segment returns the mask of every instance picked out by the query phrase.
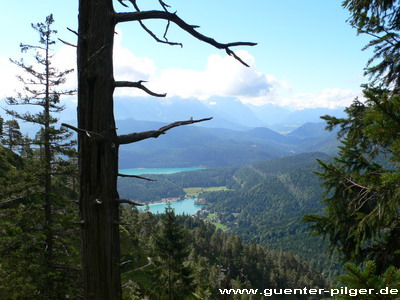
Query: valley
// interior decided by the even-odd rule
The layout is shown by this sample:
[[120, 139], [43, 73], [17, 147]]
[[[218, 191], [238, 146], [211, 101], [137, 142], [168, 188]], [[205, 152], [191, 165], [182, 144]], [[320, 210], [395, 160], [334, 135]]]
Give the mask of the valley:
[[240, 235], [244, 241], [263, 245], [273, 250], [290, 252], [303, 258], [329, 278], [334, 277], [341, 268], [336, 257], [330, 258], [326, 251], [326, 243], [321, 239], [310, 236], [307, 224], [303, 223], [302, 219], [305, 214], [322, 212], [323, 207], [320, 201], [323, 193], [318, 177], [313, 172], [319, 169], [316, 159], [331, 160], [330, 156], [321, 152], [311, 152], [264, 161], [241, 167], [230, 167], [212, 168], [195, 171], [182, 172], [168, 175], [152, 175], [158, 182], [147, 182], [124, 178], [119, 179], [119, 186], [120, 194], [127, 198], [131, 198], [143, 202], [152, 202], [167, 197], [179, 197], [183, 198], [187, 195], [198, 197], [205, 206], [197, 215], [206, 221], [227, 232]]

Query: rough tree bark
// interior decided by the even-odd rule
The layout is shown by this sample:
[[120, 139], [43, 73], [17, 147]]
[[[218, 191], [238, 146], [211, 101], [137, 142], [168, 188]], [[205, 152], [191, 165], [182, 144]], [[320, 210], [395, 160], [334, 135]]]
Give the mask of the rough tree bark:
[[[129, 0], [135, 11], [131, 13], [115, 13], [112, 0], [79, 0], [79, 22], [77, 55], [78, 71], [78, 128], [74, 128], [79, 134], [80, 200], [80, 207], [84, 292], [85, 299], [107, 300], [117, 300], [122, 298], [120, 275], [119, 203], [129, 203], [129, 200], [119, 199], [117, 189], [118, 165], [118, 149], [120, 144], [132, 143], [149, 138], [155, 138], [169, 130], [175, 127], [205, 121], [209, 119], [191, 120], [172, 123], [159, 129], [140, 133], [134, 133], [122, 136], [117, 136], [113, 109], [113, 92], [116, 87], [129, 87], [138, 88], [151, 95], [161, 97], [166, 95], [152, 92], [143, 85], [143, 81], [135, 82], [123, 81], [115, 83], [113, 75], [113, 43], [115, 27], [119, 22], [138, 21], [147, 32], [160, 41], [141, 21], [149, 19], [162, 19], [168, 22], [167, 29], [171, 21], [195, 37], [220, 49], [225, 49], [228, 54], [233, 56], [244, 64], [229, 47], [245, 45], [251, 46], [256, 44], [242, 42], [226, 44], [222, 44], [199, 33], [194, 26], [187, 24], [174, 13], [168, 12], [166, 4], [160, 0], [161, 11], [140, 11], [135, 0]], [[175, 44], [168, 42], [165, 38], [164, 43]], [[127, 6], [123, 2], [119, 0], [123, 6]]]

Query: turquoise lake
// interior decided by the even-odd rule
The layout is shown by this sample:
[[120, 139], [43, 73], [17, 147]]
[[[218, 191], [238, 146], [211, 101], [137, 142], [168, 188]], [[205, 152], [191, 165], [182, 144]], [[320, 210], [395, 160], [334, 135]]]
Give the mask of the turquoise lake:
[[192, 171], [201, 170], [205, 168], [199, 167], [187, 167], [185, 168], [140, 168], [120, 169], [119, 171], [121, 174], [132, 175], [156, 174], [172, 174], [182, 172]]
[[[171, 206], [175, 212], [175, 214], [187, 214], [192, 215], [196, 214], [196, 212], [202, 208], [202, 207], [203, 206], [194, 204], [194, 203], [196, 199], [194, 198], [190, 198], [179, 201], [173, 202], [172, 201]], [[167, 203], [159, 203], [155, 204], [149, 204], [149, 210], [154, 214], [160, 213], [164, 213], [167, 206]], [[143, 206], [142, 207], [138, 207], [139, 210], [143, 210], [147, 207]]]
[[[184, 168], [140, 168], [120, 169], [119, 173], [123, 174], [132, 175], [159, 174], [172, 174], [182, 172], [201, 170], [206, 168], [198, 167], [188, 167]], [[203, 207], [200, 205], [195, 205], [194, 203], [196, 199], [194, 198], [190, 198], [179, 201], [173, 202], [172, 201], [171, 206], [175, 212], [175, 214], [186, 214], [193, 215]], [[155, 213], [164, 213], [168, 203], [158, 203], [156, 204], [149, 204], [150, 212]], [[145, 206], [137, 208], [140, 210], [144, 210]]]

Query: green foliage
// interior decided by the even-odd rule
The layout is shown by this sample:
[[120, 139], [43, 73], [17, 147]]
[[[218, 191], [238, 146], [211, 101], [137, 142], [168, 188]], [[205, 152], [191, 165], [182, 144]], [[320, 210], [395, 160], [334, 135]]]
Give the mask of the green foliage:
[[20, 156], [9, 150], [0, 145], [0, 175], [3, 174], [8, 171], [18, 168], [22, 166], [22, 160]]
[[326, 211], [324, 215], [309, 215], [304, 220], [313, 223], [312, 227], [315, 233], [327, 236], [332, 247], [338, 250], [343, 255], [345, 260], [352, 260], [359, 263], [367, 259], [375, 260], [380, 271], [392, 265], [399, 266], [396, 251], [400, 249], [399, 238], [399, 197], [400, 193], [398, 182], [400, 175], [398, 167], [400, 159], [398, 130], [400, 122], [400, 99], [399, 95], [375, 88], [369, 88], [364, 91], [364, 95], [367, 100], [364, 104], [356, 100], [346, 111], [349, 117], [341, 119], [327, 116], [323, 117], [328, 121], [329, 128], [340, 126], [340, 134], [343, 138], [343, 144], [337, 157], [330, 163], [319, 162], [323, 170], [317, 173], [324, 182], [326, 190], [324, 200]]
[[[5, 122], [7, 133], [4, 138], [11, 151], [18, 145], [20, 154], [18, 165], [12, 160], [2, 168], [0, 176], [0, 294], [2, 299], [66, 299], [80, 295], [80, 280], [78, 228], [73, 224], [77, 211], [73, 202], [77, 197], [75, 179], [77, 166], [73, 157], [76, 153], [73, 141], [69, 139], [71, 135], [64, 129], [56, 129], [57, 118], [52, 115], [62, 111], [64, 107], [59, 104], [61, 95], [70, 95], [73, 91], [59, 91], [59, 85], [65, 82], [65, 77], [71, 70], [59, 72], [51, 64], [51, 48], [55, 41], [52, 36], [56, 33], [51, 27], [54, 21], [51, 14], [44, 23], [32, 24], [33, 29], [39, 34], [39, 45], [20, 45], [22, 52], [33, 51], [35, 62], [33, 66], [25, 64], [23, 60], [13, 62], [25, 72], [25, 76], [17, 77], [24, 85], [23, 91], [12, 97], [7, 98], [7, 105], [32, 105], [39, 106], [41, 110], [36, 114], [16, 112], [7, 108], [6, 112], [14, 118], [40, 125], [40, 129], [35, 138], [23, 137], [15, 120]], [[6, 160], [11, 155], [5, 154]], [[66, 155], [71, 158], [66, 160]]]
[[[175, 216], [169, 208], [164, 215], [153, 215], [149, 212], [141, 212], [123, 206], [122, 211], [122, 220], [130, 225], [121, 226], [122, 246], [122, 254], [124, 261], [132, 260], [123, 267], [124, 299], [142, 299], [147, 296], [151, 299], [220, 299], [219, 288], [257, 288], [261, 289], [279, 287], [292, 288], [301, 286], [314, 287], [326, 287], [327, 285], [320, 274], [299, 258], [290, 254], [268, 250], [256, 244], [244, 244], [239, 236], [228, 235], [215, 228], [212, 224], [190, 216]], [[168, 270], [171, 270], [172, 285], [179, 294], [168, 294]], [[176, 257], [171, 264], [167, 263], [170, 256]], [[181, 286], [184, 280], [189, 280], [186, 287]], [[160, 272], [165, 275], [160, 276]]]
[[[337, 118], [330, 116], [322, 116], [328, 123], [327, 130], [339, 129], [338, 135], [342, 143], [338, 154], [331, 163], [319, 161], [322, 170], [317, 173], [323, 181], [325, 192], [323, 201], [326, 206], [324, 214], [312, 214], [305, 216], [304, 221], [312, 223], [313, 234], [327, 236], [332, 250], [337, 250], [345, 260], [356, 264], [346, 264], [347, 275], [339, 277], [339, 281], [353, 288], [382, 288], [390, 286], [399, 286], [399, 273], [393, 266], [399, 267], [400, 232], [399, 213], [399, 199], [400, 191], [399, 184], [400, 141], [398, 133], [400, 122], [400, 58], [399, 51], [400, 9], [398, 0], [345, 0], [343, 4], [351, 13], [349, 23], [361, 33], [370, 34], [373, 38], [365, 48], [373, 48], [375, 54], [368, 62], [365, 74], [371, 75], [372, 81], [370, 85], [364, 85], [364, 102], [355, 99], [352, 105], [345, 110], [347, 117]], [[378, 295], [374, 293], [367, 296], [357, 295], [357, 299], [398, 299], [392, 295]], [[375, 275], [375, 268], [379, 272], [388, 271], [382, 276]], [[336, 299], [349, 299], [354, 297], [343, 295]], [[365, 263], [365, 268], [359, 268], [355, 265]]]
[[167, 207], [162, 217], [161, 221], [157, 225], [157, 231], [153, 239], [153, 246], [154, 264], [156, 267], [154, 279], [160, 280], [161, 284], [158, 289], [153, 289], [153, 293], [161, 299], [177, 299], [182, 295], [189, 295], [193, 293], [192, 281], [190, 268], [184, 263], [188, 256], [189, 252], [187, 241], [184, 238], [184, 233], [177, 221], [174, 211], [171, 207]]
[[215, 219], [229, 228], [229, 232], [239, 234], [244, 240], [262, 244], [272, 249], [290, 251], [302, 257], [327, 276], [331, 278], [336, 275], [340, 268], [335, 256], [330, 259], [325, 251], [326, 244], [320, 238], [310, 237], [308, 233], [308, 226], [302, 222], [303, 214], [321, 212], [323, 207], [319, 202], [323, 191], [317, 176], [312, 172], [318, 170], [318, 166], [314, 159], [319, 158], [329, 159], [329, 157], [321, 153], [307, 153], [254, 164], [240, 169], [233, 175], [239, 187], [233, 191], [206, 193], [200, 196], [206, 199], [208, 211], [216, 213]]
[[[36, 172], [41, 169], [37, 156], [31, 159], [15, 159], [16, 154], [12, 153], [7, 156], [12, 158], [8, 161], [7, 168], [0, 172], [0, 294], [2, 299], [27, 299], [32, 298], [41, 299], [50, 279], [55, 289], [54, 299], [63, 299], [79, 293], [80, 285], [79, 228], [73, 224], [77, 211], [72, 199], [76, 199], [76, 194], [70, 185], [70, 177], [60, 175], [53, 179], [53, 191], [51, 196], [53, 203], [53, 222], [52, 231], [55, 239], [53, 267], [49, 268], [46, 256], [46, 238], [43, 196], [43, 184]], [[4, 152], [11, 152], [2, 148], [0, 158]]]
[[[330, 259], [325, 251], [326, 243], [320, 238], [311, 237], [308, 233], [308, 226], [301, 221], [304, 214], [322, 212], [323, 206], [319, 203], [323, 191], [317, 176], [312, 172], [318, 170], [316, 158], [330, 159], [327, 155], [320, 153], [306, 153], [254, 164], [250, 166], [239, 168], [222, 168], [180, 173], [154, 177], [159, 181], [150, 183], [128, 179], [119, 182], [120, 192], [124, 197], [150, 201], [163, 198], [175, 189], [171, 186], [182, 188], [200, 186], [204, 187], [204, 191], [197, 196], [206, 201], [208, 213], [204, 213], [205, 219], [210, 212], [213, 217], [211, 221], [222, 229], [232, 233], [238, 234], [247, 242], [259, 243], [271, 249], [289, 251], [307, 260], [327, 277], [331, 278], [337, 275], [340, 264], [335, 256]], [[211, 191], [205, 187], [227, 186], [230, 190]], [[156, 194], [151, 188], [159, 186]], [[180, 196], [180, 191], [173, 196]]]
[[[265, 127], [257, 128], [246, 131], [237, 131], [224, 129], [199, 127], [195, 126], [178, 128], [167, 135], [161, 136], [156, 140], [146, 140], [139, 143], [121, 147], [119, 162], [121, 168], [181, 167], [204, 166], [211, 168], [216, 168], [228, 166], [243, 166], [284, 156], [288, 156], [294, 153], [313, 152], [318, 151], [330, 154], [336, 151], [336, 134], [327, 132], [322, 133], [324, 126], [323, 122], [307, 125], [309, 130], [302, 131], [302, 127], [287, 135], [280, 134]], [[132, 127], [138, 130], [148, 130], [152, 128], [158, 128], [166, 124], [132, 120], [118, 121], [121, 133], [128, 133]]]
[[347, 294], [336, 295], [333, 299], [341, 300], [354, 299], [399, 299], [398, 291], [400, 290], [400, 270], [390, 267], [382, 274], [380, 276], [376, 271], [376, 267], [374, 261], [366, 261], [363, 267], [359, 267], [351, 262], [345, 265], [346, 274], [337, 278], [340, 286], [334, 289], [335, 293], [340, 293], [345, 291], [343, 287], [347, 287]]
[[351, 14], [349, 23], [358, 30], [358, 33], [368, 34], [374, 38], [366, 45], [364, 49], [373, 48], [374, 54], [372, 58], [368, 61], [367, 67], [365, 73], [371, 75], [374, 84], [378, 82], [380, 87], [385, 88], [389, 87], [399, 93], [400, 85], [400, 80], [398, 75], [400, 72], [400, 57], [399, 53], [400, 47], [400, 9], [398, 0], [345, 0], [342, 5], [349, 10]]
[[9, 121], [5, 121], [2, 130], [3, 130], [2, 134], [3, 138], [1, 141], [4, 145], [7, 145], [9, 149], [13, 151], [16, 146], [20, 144], [22, 137], [22, 133], [21, 135], [19, 123], [15, 120], [7, 120]]
[[232, 187], [236, 183], [232, 180], [232, 176], [237, 168], [232, 167], [211, 169], [178, 173], [167, 175], [144, 175], [157, 180], [157, 182], [146, 182], [134, 180], [127, 178], [119, 178], [118, 183], [118, 189], [119, 193], [122, 198], [135, 199], [142, 202], [154, 202], [159, 201], [163, 198], [176, 197], [184, 197], [186, 193], [183, 189], [193, 187], [210, 187], [223, 186]]

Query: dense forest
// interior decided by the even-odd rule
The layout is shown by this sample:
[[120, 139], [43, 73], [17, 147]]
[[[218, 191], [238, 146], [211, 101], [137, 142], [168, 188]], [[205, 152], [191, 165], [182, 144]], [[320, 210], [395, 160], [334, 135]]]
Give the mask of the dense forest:
[[[336, 137], [336, 130], [329, 132], [324, 130], [325, 122], [307, 123], [287, 135], [281, 134], [265, 127], [259, 127], [249, 130], [239, 131], [217, 128], [196, 127], [178, 128], [173, 132], [154, 140], [147, 140], [140, 143], [121, 147], [119, 164], [120, 168], [183, 167], [202, 166], [213, 168], [231, 166], [242, 166], [261, 161], [268, 160], [297, 153], [312, 152], [317, 151], [326, 153], [331, 155], [336, 153], [338, 144]], [[123, 133], [128, 132], [129, 128], [135, 128], [142, 129], [162, 126], [166, 123], [142, 121], [129, 119], [118, 122], [119, 132]]]
[[328, 161], [333, 159], [324, 153], [315, 152], [295, 155], [258, 163], [243, 167], [236, 167], [209, 169], [165, 175], [147, 175], [157, 179], [157, 185], [153, 182], [140, 182], [129, 179], [120, 180], [119, 187], [121, 195], [128, 198], [136, 197], [135, 199], [142, 202], [153, 202], [169, 197], [184, 197], [186, 188], [195, 186], [204, 188], [225, 186], [226, 190], [200, 192], [199, 197], [204, 205], [204, 210], [198, 213], [201, 218], [215, 221], [226, 226], [228, 232], [237, 234], [245, 241], [263, 245], [271, 249], [289, 251], [308, 261], [327, 278], [333, 278], [342, 270], [336, 256], [330, 258], [327, 249], [327, 244], [320, 238], [312, 237], [309, 233], [308, 225], [302, 222], [304, 214], [322, 213], [323, 206], [320, 202], [323, 192], [319, 178], [314, 172], [320, 169], [316, 159]]
[[[212, 118], [192, 119], [160, 125], [159, 129], [117, 135], [113, 112], [113, 92], [115, 88], [133, 87], [157, 97], [165, 97], [147, 89], [142, 82], [114, 81], [112, 74], [112, 46], [115, 23], [138, 20], [144, 30], [150, 32], [141, 20], [154, 17], [154, 11], [140, 11], [135, 0], [130, 2], [136, 11], [131, 13], [115, 13], [111, 1], [80, 1], [79, 25], [78, 42], [78, 127], [58, 123], [58, 116], [65, 108], [60, 102], [63, 96], [72, 96], [76, 91], [61, 89], [66, 77], [72, 70], [59, 71], [52, 64], [56, 30], [52, 30], [53, 16], [49, 14], [44, 23], [31, 24], [39, 38], [39, 44], [20, 44], [21, 51], [31, 53], [35, 62], [35, 68], [21, 60], [10, 60], [27, 75], [17, 77], [23, 85], [22, 91], [5, 99], [7, 119], [0, 118], [0, 298], [5, 300], [26, 299], [89, 299], [104, 300], [127, 299], [265, 299], [262, 294], [226, 295], [221, 289], [320, 288], [334, 290], [335, 299], [398, 299], [400, 288], [399, 162], [400, 86], [400, 3], [396, 0], [344, 0], [343, 5], [350, 13], [349, 23], [361, 34], [368, 34], [371, 38], [365, 49], [373, 48], [373, 55], [364, 70], [371, 80], [363, 86], [363, 99], [356, 99], [345, 111], [345, 117], [322, 116], [329, 134], [324, 135], [312, 126], [283, 136], [262, 127], [247, 131], [241, 145], [231, 140], [236, 133], [223, 129], [212, 143], [199, 128], [192, 128], [185, 137], [183, 126], [206, 121]], [[161, 136], [177, 127], [184, 146], [190, 136], [197, 135], [200, 144], [209, 142], [207, 146], [170, 151], [168, 156], [162, 157], [162, 149], [156, 147], [147, 154], [172, 162], [180, 159], [185, 164], [192, 164], [194, 158], [214, 167], [232, 166], [149, 178], [119, 178], [118, 155], [119, 146]], [[205, 188], [197, 196], [206, 207], [196, 216], [176, 215], [169, 205], [163, 214], [154, 215], [147, 210], [139, 211], [140, 202], [157, 201], [165, 197], [184, 197], [188, 188]], [[164, 20], [174, 23], [196, 38], [225, 51], [243, 65], [249, 66], [229, 48], [238, 46], [255, 46], [253, 42], [220, 43], [199, 33], [196, 26], [189, 25], [169, 10], [169, 6], [159, 0], [162, 10], [155, 15]], [[20, 131], [20, 122], [27, 122], [39, 128], [34, 135]], [[320, 299], [322, 295], [294, 295], [286, 299]], [[31, 105], [36, 107], [35, 113], [20, 108]], [[78, 134], [78, 146], [70, 130]]]
[[[190, 216], [176, 216], [171, 208], [167, 208], [165, 214], [153, 215], [148, 212], [133, 212], [129, 209], [125, 209], [123, 216], [130, 224], [123, 227], [124, 236], [128, 238], [123, 245], [123, 257], [128, 261], [124, 277], [130, 290], [130, 295], [137, 295], [140, 300], [146, 295], [150, 295], [152, 299], [157, 299], [172, 293], [174, 299], [178, 299], [180, 295], [187, 295], [187, 299], [216, 299], [220, 297], [219, 288], [254, 288], [263, 289], [267, 286], [271, 288], [304, 286], [311, 287], [328, 287], [322, 276], [307, 263], [296, 256], [279, 251], [268, 250], [256, 244], [244, 244], [238, 236], [225, 234], [215, 228], [212, 224]], [[167, 284], [172, 280], [171, 287]]]
[[[146, 296], [156, 299], [164, 299], [170, 295], [177, 300], [183, 293], [189, 299], [214, 299], [219, 297], [219, 288], [264, 288], [305, 286], [310, 287], [328, 287], [322, 276], [303, 260], [296, 256], [280, 251], [268, 250], [254, 243], [245, 244], [239, 236], [229, 235], [218, 230], [210, 223], [191, 216], [175, 216], [173, 209], [167, 209], [165, 214], [154, 215], [149, 212], [142, 212], [123, 205], [121, 218], [122, 272], [125, 299], [142, 299]], [[75, 193], [68, 189], [64, 182], [56, 189], [67, 196], [64, 205], [71, 207], [69, 212], [65, 206], [62, 211], [63, 219], [54, 230], [57, 241], [57, 268], [49, 274], [44, 272], [42, 258], [44, 244], [43, 227], [44, 215], [40, 208], [40, 197], [28, 196], [1, 202], [1, 238], [0, 293], [3, 299], [15, 299], [40, 296], [47, 280], [50, 275], [57, 289], [59, 299], [75, 297], [80, 298], [82, 293], [79, 278], [81, 267], [79, 257], [80, 245], [77, 239], [79, 227], [76, 221]], [[1, 183], [3, 192], [12, 185], [16, 189], [20, 183], [16, 178], [24, 179], [30, 167], [26, 159], [1, 146], [0, 157]], [[171, 282], [169, 287], [166, 282]]]

